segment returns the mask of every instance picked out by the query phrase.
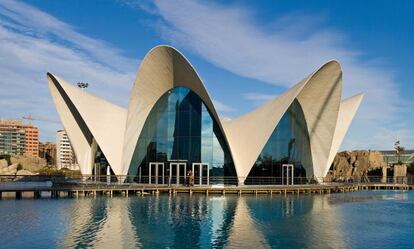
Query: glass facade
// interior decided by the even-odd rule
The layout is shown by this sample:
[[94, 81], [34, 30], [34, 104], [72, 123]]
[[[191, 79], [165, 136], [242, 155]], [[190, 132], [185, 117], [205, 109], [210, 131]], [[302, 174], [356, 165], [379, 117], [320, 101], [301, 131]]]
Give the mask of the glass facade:
[[98, 178], [95, 178], [100, 180], [98, 181], [107, 181], [106, 177], [107, 175], [107, 169], [108, 165], [110, 168], [111, 180], [112, 182], [116, 181], [115, 173], [113, 171], [109, 163], [100, 147], [98, 145], [97, 150], [95, 156], [94, 165], [92, 171], [92, 175]]
[[[294, 164], [294, 177], [311, 177], [311, 175], [307, 175], [306, 169], [312, 169], [310, 145], [309, 137], [306, 123], [302, 109], [298, 101], [296, 99], [288, 109], [272, 133], [268, 141], [258, 157], [245, 182], [245, 184], [255, 184], [259, 183], [280, 184], [282, 175], [282, 164]], [[262, 177], [277, 177], [266, 179]]]
[[182, 162], [186, 164], [188, 171], [193, 163], [204, 163], [208, 164], [209, 172], [210, 177], [215, 176], [235, 177], [236, 175], [233, 162], [221, 131], [219, 127], [206, 106], [198, 95], [189, 89], [184, 87], [177, 87], [164, 94], [157, 102], [148, 116], [138, 140], [129, 169], [128, 175], [138, 176], [128, 181], [143, 182], [140, 176], [148, 176], [149, 172], [149, 163], [154, 162], [163, 162], [167, 171], [169, 170], [168, 165], [172, 162]]

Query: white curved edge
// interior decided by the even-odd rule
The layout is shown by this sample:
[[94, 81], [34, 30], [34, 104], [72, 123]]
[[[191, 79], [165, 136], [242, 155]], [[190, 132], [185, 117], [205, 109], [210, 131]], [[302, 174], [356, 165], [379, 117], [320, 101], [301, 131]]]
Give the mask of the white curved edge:
[[92, 142], [85, 137], [82, 131], [74, 117], [74, 114], [70, 110], [63, 97], [56, 86], [49, 74], [47, 78], [49, 88], [59, 116], [62, 123], [65, 129], [75, 154], [80, 170], [83, 175], [87, 175], [92, 173], [93, 157], [94, 152], [92, 146]]
[[[123, 151], [123, 174], [127, 174], [132, 160], [134, 151], [148, 115], [161, 96], [162, 96], [170, 90], [176, 87], [182, 86], [190, 89], [200, 97], [207, 107], [220, 128], [226, 143], [228, 145], [227, 139], [221, 123], [211, 99], [198, 74], [188, 60], [177, 50], [173, 47], [162, 45], [154, 48], [150, 50], [142, 61], [131, 91], [127, 116], [126, 123]], [[231, 153], [231, 149], [229, 145], [228, 147]]]
[[332, 146], [330, 151], [329, 158], [325, 167], [323, 173], [326, 176], [333, 161], [339, 149], [352, 122], [352, 121], [356, 114], [363, 99], [364, 95], [361, 93], [354, 96], [341, 101], [338, 115], [338, 119], [334, 135]]
[[[112, 169], [116, 175], [120, 175], [122, 171], [121, 168], [123, 137], [125, 129], [127, 110], [103, 99], [95, 96], [51, 74], [48, 75], [49, 87], [52, 80], [51, 77], [55, 78], [57, 82], [62, 88], [79, 113], [93, 137], [92, 144], [87, 142], [88, 146], [82, 142], [85, 138], [82, 139], [82, 131], [75, 119], [67, 120], [68, 112], [68, 106], [57, 108], [63, 125], [67, 132], [77, 158], [79, 163], [88, 174], [92, 173], [92, 168], [96, 151], [98, 146], [100, 147]], [[63, 96], [56, 96], [55, 89], [52, 94], [55, 99], [61, 99]], [[88, 156], [84, 155], [89, 149]], [[60, 107], [63, 104], [59, 102]], [[89, 146], [88, 150], [84, 149]]]
[[[332, 60], [323, 65], [309, 76], [280, 96], [253, 111], [233, 120], [222, 120], [224, 129], [232, 152], [237, 174], [239, 180], [239, 184], [243, 184], [250, 171], [254, 164], [280, 120], [296, 98], [301, 105], [304, 112], [305, 118], [313, 119], [311, 118], [313, 114], [319, 112], [323, 105], [319, 103], [315, 105], [314, 103], [309, 103], [308, 99], [318, 90], [323, 92], [327, 89], [335, 88], [335, 94], [333, 102], [333, 108], [337, 113], [340, 99], [341, 84], [337, 84], [337, 78], [342, 76], [342, 72], [338, 62]], [[329, 146], [325, 154], [327, 159], [333, 135], [333, 130], [331, 137], [325, 137]], [[311, 142], [311, 152], [312, 150], [312, 134], [309, 134]], [[308, 108], [303, 108], [303, 104], [309, 104]], [[328, 120], [336, 120], [337, 116], [332, 117]], [[318, 102], [324, 100], [324, 98], [317, 98]], [[306, 169], [313, 173], [314, 169]]]
[[342, 92], [342, 71], [338, 61], [330, 61], [323, 66], [324, 70], [319, 70], [312, 77], [302, 91], [297, 97], [297, 99], [302, 108], [306, 122], [309, 138], [311, 155], [312, 167], [306, 167], [310, 163], [303, 163], [305, 167], [307, 177], [310, 178], [321, 179], [325, 177], [324, 170], [328, 160], [337, 123], [338, 115]]

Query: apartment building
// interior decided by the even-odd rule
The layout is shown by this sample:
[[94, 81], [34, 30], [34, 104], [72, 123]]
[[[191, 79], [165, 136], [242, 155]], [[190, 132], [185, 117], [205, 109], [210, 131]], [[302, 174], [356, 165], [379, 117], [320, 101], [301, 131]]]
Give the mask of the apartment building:
[[76, 158], [74, 153], [68, 136], [65, 130], [59, 130], [58, 132], [57, 130], [56, 141], [56, 166], [58, 169], [67, 168], [73, 170], [78, 170], [79, 168], [76, 162]]
[[23, 154], [28, 156], [37, 157], [39, 156], [39, 132], [38, 128], [30, 124], [23, 124], [22, 120], [18, 119], [0, 119], [0, 134], [2, 134], [0, 137], [0, 154], [22, 155]]

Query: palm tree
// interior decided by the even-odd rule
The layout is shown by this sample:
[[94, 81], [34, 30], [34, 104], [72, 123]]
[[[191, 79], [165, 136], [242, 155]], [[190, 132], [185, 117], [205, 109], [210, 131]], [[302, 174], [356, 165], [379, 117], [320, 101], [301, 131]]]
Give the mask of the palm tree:
[[397, 160], [398, 164], [402, 164], [401, 159], [400, 161], [401, 155], [405, 152], [405, 148], [401, 146], [400, 147], [400, 142], [398, 139], [395, 143], [395, 147], [394, 147], [396, 151]]

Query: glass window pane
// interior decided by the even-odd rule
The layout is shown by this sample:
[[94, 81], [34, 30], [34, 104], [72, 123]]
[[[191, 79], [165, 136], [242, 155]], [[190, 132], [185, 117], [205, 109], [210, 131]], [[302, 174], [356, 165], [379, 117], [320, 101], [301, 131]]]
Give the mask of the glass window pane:
[[[154, 161], [162, 161], [168, 163], [169, 160], [187, 160], [190, 165], [194, 162], [201, 162], [208, 163], [211, 170], [209, 171], [222, 176], [225, 174], [235, 176], [235, 172], [232, 159], [220, 129], [203, 102], [198, 95], [187, 88], [181, 87], [172, 89], [159, 99], [150, 113], [145, 123], [134, 152], [133, 160], [134, 165], [142, 164]], [[137, 174], [137, 165], [134, 170], [130, 170], [130, 174]]]

